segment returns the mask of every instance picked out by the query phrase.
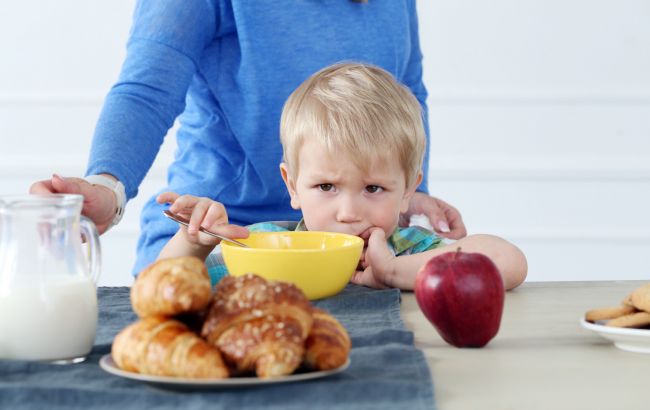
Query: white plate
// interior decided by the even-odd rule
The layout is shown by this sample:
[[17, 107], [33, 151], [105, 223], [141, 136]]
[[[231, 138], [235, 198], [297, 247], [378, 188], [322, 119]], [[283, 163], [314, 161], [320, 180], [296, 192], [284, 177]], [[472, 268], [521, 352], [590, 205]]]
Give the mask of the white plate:
[[602, 324], [587, 322], [584, 317], [580, 319], [580, 324], [585, 328], [593, 331], [597, 333], [602, 337], [607, 339], [613, 341], [615, 346], [622, 350], [639, 353], [650, 353], [650, 330], [644, 329], [609, 327]]
[[99, 362], [101, 368], [110, 373], [117, 376], [157, 385], [163, 387], [179, 389], [206, 389], [231, 388], [253, 386], [261, 386], [273, 384], [301, 381], [326, 377], [342, 372], [348, 368], [350, 364], [349, 358], [341, 367], [332, 370], [298, 373], [285, 376], [267, 379], [263, 379], [256, 377], [235, 377], [223, 379], [198, 379], [148, 375], [125, 371], [117, 367], [110, 354], [103, 355]]

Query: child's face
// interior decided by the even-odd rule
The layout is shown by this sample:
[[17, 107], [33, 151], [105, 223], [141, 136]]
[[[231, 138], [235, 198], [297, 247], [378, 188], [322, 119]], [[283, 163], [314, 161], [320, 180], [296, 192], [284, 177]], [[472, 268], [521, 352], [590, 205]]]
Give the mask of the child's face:
[[406, 180], [404, 172], [398, 161], [373, 162], [366, 173], [360, 169], [344, 155], [335, 157], [327, 154], [326, 150], [316, 142], [304, 142], [299, 154], [299, 168], [295, 174], [297, 179], [290, 177], [286, 164], [281, 164], [281, 171], [291, 197], [292, 208], [302, 210], [304, 221], [308, 230], [338, 232], [361, 236], [373, 227], [381, 227], [388, 237], [398, 225], [400, 212], [405, 212], [408, 208], [409, 201], [421, 179], [421, 175], [410, 187], [406, 187]]

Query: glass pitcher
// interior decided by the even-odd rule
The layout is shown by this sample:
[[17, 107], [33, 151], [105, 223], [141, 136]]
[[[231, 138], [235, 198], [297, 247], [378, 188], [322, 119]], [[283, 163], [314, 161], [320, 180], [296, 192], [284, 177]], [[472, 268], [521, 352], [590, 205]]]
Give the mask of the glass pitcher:
[[[76, 363], [84, 360], [91, 350], [94, 342], [98, 317], [96, 283], [99, 275], [101, 254], [98, 234], [95, 225], [81, 214], [83, 199], [82, 195], [47, 195], [0, 196], [0, 359], [38, 360], [59, 363]], [[82, 234], [86, 242], [82, 246]]]

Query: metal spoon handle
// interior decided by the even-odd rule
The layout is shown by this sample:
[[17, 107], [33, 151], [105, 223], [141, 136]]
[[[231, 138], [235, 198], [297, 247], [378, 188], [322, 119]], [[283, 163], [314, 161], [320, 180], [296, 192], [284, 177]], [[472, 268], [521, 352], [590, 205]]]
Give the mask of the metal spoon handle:
[[[242, 247], [248, 248], [249, 246], [243, 243], [227, 237], [217, 234], [206, 229], [202, 227], [199, 227], [199, 231], [211, 236], [221, 239], [223, 241]], [[190, 221], [179, 215], [175, 214], [168, 210], [164, 210], [163, 214], [167, 217], [182, 225], [189, 226], [189, 222]]]

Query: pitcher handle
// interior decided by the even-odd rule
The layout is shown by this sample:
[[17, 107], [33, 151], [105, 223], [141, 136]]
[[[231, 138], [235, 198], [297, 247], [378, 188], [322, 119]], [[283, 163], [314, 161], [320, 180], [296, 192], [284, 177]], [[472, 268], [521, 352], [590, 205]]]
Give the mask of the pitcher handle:
[[81, 233], [85, 236], [88, 247], [88, 253], [87, 260], [90, 270], [90, 275], [96, 287], [97, 286], [101, 268], [101, 249], [98, 232], [94, 223], [88, 218], [84, 216], [81, 216], [80, 221], [80, 227]]

